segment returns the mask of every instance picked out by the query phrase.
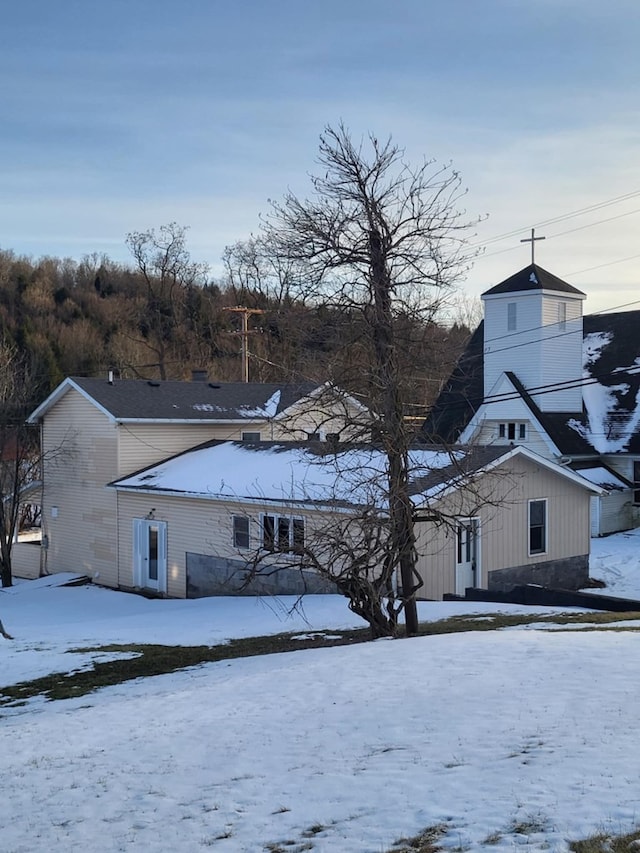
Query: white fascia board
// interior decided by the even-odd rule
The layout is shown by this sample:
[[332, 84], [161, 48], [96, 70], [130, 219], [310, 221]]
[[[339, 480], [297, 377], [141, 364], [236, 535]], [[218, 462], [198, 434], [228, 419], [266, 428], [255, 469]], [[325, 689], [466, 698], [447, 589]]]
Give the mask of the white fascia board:
[[110, 422], [115, 423], [116, 420], [112, 413], [100, 404], [71, 378], [67, 377], [36, 409], [27, 419], [27, 423], [34, 424], [44, 417], [49, 410], [72, 388], [76, 391], [97, 409], [108, 418]]
[[119, 492], [125, 492], [129, 494], [140, 494], [150, 496], [160, 496], [217, 502], [218, 503], [234, 503], [263, 506], [270, 506], [304, 509], [311, 511], [327, 512], [343, 514], [352, 514], [358, 511], [358, 506], [348, 507], [314, 503], [314, 502], [282, 498], [273, 499], [261, 497], [254, 498], [245, 496], [182, 491], [121, 485], [117, 483], [106, 484], [106, 488], [112, 488]]
[[486, 301], [504, 299], [523, 296], [535, 296], [540, 294], [546, 296], [565, 299], [572, 299], [582, 301], [586, 299], [586, 294], [580, 294], [548, 289], [539, 289], [533, 290], [529, 289], [527, 290], [514, 291], [491, 294], [485, 294], [481, 295], [481, 300]]
[[277, 421], [288, 417], [291, 411], [307, 400], [312, 401], [328, 391], [332, 391], [337, 397], [351, 405], [362, 413], [371, 414], [370, 410], [351, 395], [328, 381], [326, 381], [307, 394], [295, 401], [289, 406], [281, 412], [275, 416], [272, 420]]
[[[517, 395], [513, 402], [519, 406], [524, 414], [515, 413], [504, 418], [505, 421], [511, 420], [516, 421], [522, 418], [530, 421], [548, 448], [551, 454], [557, 457], [562, 456], [560, 450], [550, 438], [547, 432], [506, 375], [502, 374], [491, 390], [489, 398], [507, 393]], [[459, 437], [457, 443], [462, 445], [473, 444], [473, 438], [485, 420], [499, 420], [499, 418], [490, 415], [492, 403], [483, 402], [465, 428]], [[498, 390], [506, 384], [510, 388], [507, 392]], [[502, 402], [499, 399], [496, 403]]]
[[416, 503], [414, 508], [418, 509], [427, 505], [434, 500], [438, 503], [450, 494], [465, 488], [466, 484], [471, 480], [488, 473], [516, 456], [522, 456], [556, 474], [569, 480], [584, 489], [596, 495], [605, 495], [605, 490], [589, 482], [571, 470], [540, 456], [522, 445], [517, 445], [505, 449], [505, 453], [498, 457], [488, 464], [466, 474], [462, 474], [445, 485], [441, 491], [421, 503]]
[[218, 426], [231, 425], [268, 425], [269, 418], [263, 417], [258, 418], [232, 419], [205, 419], [201, 418], [197, 419], [169, 418], [121, 418], [113, 419], [119, 424], [139, 424], [150, 425], [159, 424], [163, 425], [172, 424], [205, 425], [214, 425]]
[[507, 450], [505, 454], [487, 465], [482, 471], [488, 471], [516, 456], [522, 456], [554, 473], [567, 479], [579, 486], [597, 495], [601, 495], [605, 493], [604, 489], [591, 483], [572, 470], [564, 466], [558, 464], [541, 456], [522, 445], [517, 445]]

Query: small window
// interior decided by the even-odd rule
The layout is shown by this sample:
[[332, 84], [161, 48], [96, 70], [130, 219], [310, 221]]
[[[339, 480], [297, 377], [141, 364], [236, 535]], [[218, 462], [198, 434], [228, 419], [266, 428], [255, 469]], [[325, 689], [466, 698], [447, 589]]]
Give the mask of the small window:
[[517, 303], [513, 302], [507, 304], [507, 331], [515, 331], [517, 328]]
[[249, 535], [249, 518], [246, 516], [241, 516], [233, 515], [233, 543], [235, 548], [241, 548], [248, 549], [250, 544]]
[[526, 440], [526, 423], [521, 423], [510, 422], [508, 423], [498, 423], [498, 434], [500, 439], [508, 439], [509, 441], [522, 440]]
[[247, 442], [261, 442], [261, 433], [257, 432], [243, 431], [242, 434], [242, 441]]
[[310, 432], [312, 433], [307, 433], [307, 440], [309, 441], [318, 442], [322, 440], [322, 434], [319, 432]]
[[634, 461], [633, 466], [634, 497], [633, 501], [635, 505], [640, 505], [640, 461]]
[[288, 552], [301, 553], [304, 548], [304, 520], [300, 518], [292, 518], [285, 516], [269, 515], [265, 514], [262, 518], [262, 542], [264, 550], [275, 552]]
[[546, 553], [547, 547], [547, 522], [546, 518], [547, 500], [534, 500], [529, 502], [529, 555]]
[[566, 322], [567, 306], [565, 302], [559, 302], [557, 305], [557, 321], [559, 330], [564, 331], [566, 328]]

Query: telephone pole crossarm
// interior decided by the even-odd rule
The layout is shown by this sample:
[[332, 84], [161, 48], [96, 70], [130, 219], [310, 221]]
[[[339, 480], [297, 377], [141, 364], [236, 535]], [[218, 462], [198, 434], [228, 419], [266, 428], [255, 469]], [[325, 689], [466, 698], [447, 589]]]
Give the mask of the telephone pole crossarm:
[[223, 310], [233, 313], [240, 314], [242, 319], [242, 329], [233, 333], [241, 336], [242, 340], [242, 368], [243, 382], [249, 383], [249, 363], [248, 336], [252, 334], [256, 334], [258, 330], [249, 330], [248, 325], [249, 317], [253, 315], [262, 315], [266, 313], [265, 310], [240, 306], [236, 307], [226, 307]]

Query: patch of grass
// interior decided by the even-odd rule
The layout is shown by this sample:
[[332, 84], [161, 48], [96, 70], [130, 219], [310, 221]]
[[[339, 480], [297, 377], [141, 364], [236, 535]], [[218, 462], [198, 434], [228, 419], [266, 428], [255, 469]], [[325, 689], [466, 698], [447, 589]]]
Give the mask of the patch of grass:
[[302, 838], [310, 838], [324, 831], [327, 827], [322, 824], [318, 823], [311, 826], [306, 830], [302, 832]]
[[[421, 623], [420, 628], [420, 634], [425, 636], [473, 631], [487, 631], [532, 624], [552, 624], [563, 625], [584, 624], [595, 630], [599, 630], [598, 626], [627, 621], [635, 621], [640, 620], [640, 612], [622, 612], [618, 613], [606, 611], [586, 613], [582, 612], [547, 615], [541, 614], [522, 615], [498, 613], [492, 614], [464, 614], [431, 623]], [[627, 630], [640, 630], [635, 628], [627, 628]]]
[[490, 846], [498, 844], [502, 839], [502, 834], [496, 831], [487, 836], [482, 843], [485, 845], [490, 845]]
[[40, 696], [48, 700], [66, 699], [85, 695], [103, 687], [111, 686], [139, 678], [161, 675], [203, 664], [242, 657], [294, 651], [309, 648], [331, 647], [366, 641], [369, 635], [368, 629], [341, 632], [339, 638], [333, 631], [330, 638], [323, 639], [319, 634], [306, 640], [294, 639], [291, 634], [283, 634], [234, 640], [224, 645], [212, 646], [175, 646], [152, 644], [114, 644], [96, 647], [69, 649], [70, 654], [114, 653], [128, 657], [105, 661], [95, 661], [89, 666], [78, 671], [53, 673], [43, 677], [0, 688], [0, 705], [14, 705], [23, 704], [29, 699]]
[[441, 849], [437, 843], [447, 830], [446, 824], [438, 824], [427, 828], [417, 835], [409, 838], [404, 837], [395, 842], [393, 846], [386, 853], [438, 853]]
[[[315, 632], [302, 638], [299, 632], [232, 640], [225, 644], [214, 646], [177, 646], [153, 644], [118, 644], [69, 650], [70, 654], [112, 654], [123, 656], [109, 661], [97, 660], [80, 670], [53, 673], [43, 677], [0, 688], [0, 705], [20, 706], [35, 697], [53, 700], [79, 697], [104, 687], [120, 684], [130, 680], [166, 674], [190, 667], [242, 657], [338, 646], [364, 642], [370, 639], [368, 627], [346, 631]], [[586, 626], [581, 630], [602, 630], [608, 624], [640, 619], [640, 612], [617, 613], [597, 612], [593, 613], [566, 613], [549, 616], [535, 614], [527, 615], [490, 614], [457, 616], [420, 626], [420, 635], [426, 636], [473, 631], [486, 631], [535, 623], [565, 625], [580, 624]], [[639, 628], [616, 625], [613, 630], [640, 630]]]
[[527, 836], [543, 832], [547, 829], [547, 821], [541, 814], [534, 815], [532, 814], [520, 819], [514, 819], [509, 826], [508, 833]]
[[582, 840], [574, 841], [569, 843], [570, 850], [574, 853], [637, 853], [640, 848], [640, 827], [630, 833], [621, 835], [613, 835], [606, 833], [599, 833]]

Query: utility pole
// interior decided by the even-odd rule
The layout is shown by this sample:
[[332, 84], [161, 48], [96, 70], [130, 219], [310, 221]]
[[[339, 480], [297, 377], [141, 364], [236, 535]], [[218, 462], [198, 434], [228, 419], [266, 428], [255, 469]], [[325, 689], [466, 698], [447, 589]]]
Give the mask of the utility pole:
[[249, 335], [253, 334], [257, 334], [257, 330], [249, 330], [248, 326], [249, 316], [254, 315], [261, 315], [267, 312], [261, 309], [254, 309], [238, 306], [240, 307], [227, 307], [222, 310], [240, 314], [242, 319], [242, 330], [234, 333], [241, 336], [242, 340], [241, 354], [242, 356], [242, 382], [249, 383], [249, 362], [248, 339]]

